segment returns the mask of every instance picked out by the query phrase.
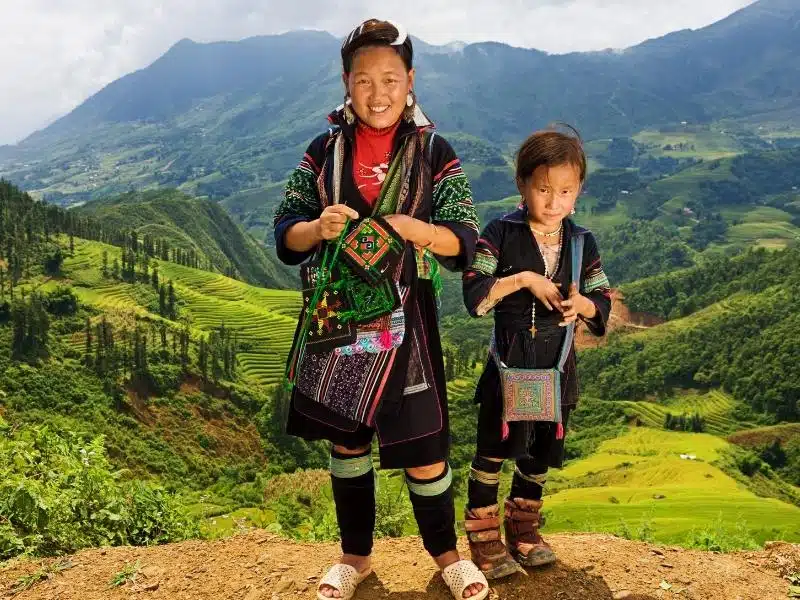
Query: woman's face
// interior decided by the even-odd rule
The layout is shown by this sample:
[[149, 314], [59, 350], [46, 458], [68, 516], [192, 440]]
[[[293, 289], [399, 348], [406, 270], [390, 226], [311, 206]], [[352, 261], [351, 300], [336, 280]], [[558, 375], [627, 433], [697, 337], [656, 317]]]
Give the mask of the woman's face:
[[563, 164], [552, 166], [542, 165], [535, 169], [530, 177], [518, 186], [527, 206], [530, 218], [537, 224], [544, 227], [555, 228], [566, 217], [570, 214], [581, 190], [580, 170], [573, 164]]
[[364, 124], [374, 128], [384, 128], [392, 126], [400, 119], [406, 106], [407, 95], [413, 87], [414, 70], [406, 70], [405, 64], [394, 49], [385, 46], [362, 47], [353, 58], [351, 73], [343, 75], [346, 88], [351, 98], [353, 111]]

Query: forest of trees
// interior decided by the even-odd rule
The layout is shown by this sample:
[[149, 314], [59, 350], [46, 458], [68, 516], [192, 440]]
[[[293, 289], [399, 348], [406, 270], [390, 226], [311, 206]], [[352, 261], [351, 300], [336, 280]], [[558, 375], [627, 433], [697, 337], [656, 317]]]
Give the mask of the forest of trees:
[[783, 284], [789, 277], [796, 276], [800, 266], [800, 245], [794, 245], [781, 252], [772, 252], [765, 249], [753, 249], [734, 257], [715, 255], [704, 257], [700, 263], [689, 268], [659, 274], [622, 286], [628, 308], [636, 312], [643, 312], [669, 319], [684, 316], [729, 297], [738, 292], [760, 292], [772, 286]]
[[[171, 247], [167, 240], [147, 236], [139, 237], [135, 231], [106, 230], [91, 218], [75, 217], [74, 213], [36, 201], [7, 182], [0, 180], [0, 324], [12, 324], [11, 354], [14, 360], [35, 363], [49, 356], [49, 334], [52, 318], [71, 318], [79, 312], [78, 300], [70, 288], [61, 286], [46, 294], [16, 292], [16, 286], [22, 279], [41, 272], [58, 275], [66, 252], [73, 253], [75, 236], [111, 243], [121, 248], [121, 262], [116, 259], [110, 264], [107, 251], [103, 253], [100, 269], [103, 277], [150, 286], [158, 297], [157, 313], [166, 320], [175, 321], [179, 319], [179, 303], [173, 282], [160, 277], [154, 258], [197, 268], [210, 268], [207, 259], [194, 252]], [[164, 370], [155, 365], [178, 365], [186, 372], [193, 368], [207, 381], [234, 380], [236, 373], [237, 333], [224, 325], [207, 336], [192, 337], [186, 324], [137, 320], [134, 329], [116, 329], [104, 316], [87, 315], [85, 322], [85, 350], [83, 362], [105, 380], [126, 380], [149, 389], [162, 389]], [[69, 235], [69, 250], [63, 250], [54, 237], [59, 234]]]
[[656, 222], [637, 220], [631, 220], [597, 236], [605, 270], [615, 287], [624, 283], [666, 272], [693, 264], [692, 250], [681, 240], [679, 234]]
[[[582, 379], [589, 393], [600, 398], [634, 400], [654, 395], [667, 395], [681, 388], [721, 388], [747, 403], [756, 413], [765, 414], [778, 421], [797, 421], [800, 416], [800, 344], [796, 343], [800, 320], [796, 305], [796, 291], [800, 282], [800, 269], [795, 251], [774, 255], [775, 272], [763, 271], [760, 277], [757, 270], [726, 283], [735, 274], [709, 266], [661, 276], [650, 281], [637, 283], [627, 291], [633, 310], [661, 306], [660, 314], [676, 315], [725, 297], [725, 306], [679, 326], [662, 329], [644, 341], [637, 336], [613, 338], [607, 347], [583, 352], [580, 363]], [[743, 256], [741, 266], [757, 261], [761, 253]], [[668, 287], [674, 283], [681, 283], [677, 289]], [[696, 285], [697, 297], [692, 292], [692, 284]], [[749, 293], [736, 295], [738, 289]]]
[[[119, 247], [122, 251], [122, 265], [104, 265], [104, 271], [127, 280], [134, 280], [136, 270], [148, 274], [148, 262], [153, 258], [205, 270], [215, 270], [208, 258], [192, 249], [187, 250], [173, 246], [167, 239], [153, 237], [146, 234], [140, 236], [135, 230], [105, 228], [96, 220], [56, 206], [37, 201], [8, 182], [0, 178], [0, 303], [8, 295], [12, 300], [15, 296], [15, 287], [20, 280], [41, 272], [58, 275], [66, 251], [56, 241], [56, 236], [63, 234], [69, 237], [69, 253], [74, 252], [74, 237], [102, 242]], [[235, 269], [229, 265], [224, 269], [225, 275], [236, 276]]]

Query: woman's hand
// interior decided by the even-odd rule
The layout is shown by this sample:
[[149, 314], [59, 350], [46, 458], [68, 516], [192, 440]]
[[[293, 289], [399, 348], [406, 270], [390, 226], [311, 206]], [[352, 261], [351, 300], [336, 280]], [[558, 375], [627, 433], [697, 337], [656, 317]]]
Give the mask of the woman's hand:
[[563, 327], [575, 321], [579, 315], [585, 318], [590, 319], [596, 315], [597, 310], [595, 304], [588, 298], [580, 294], [575, 283], [572, 283], [569, 289], [569, 297], [560, 303], [562, 314], [562, 322], [558, 324]]
[[461, 243], [458, 237], [448, 227], [440, 226], [402, 214], [392, 214], [384, 217], [387, 222], [404, 240], [412, 243], [418, 247], [423, 248], [439, 256], [457, 256], [461, 251]]
[[517, 274], [517, 279], [522, 288], [526, 288], [550, 310], [557, 310], [561, 311], [563, 297], [556, 284], [549, 279], [532, 271], [527, 271]]
[[384, 217], [386, 221], [404, 240], [421, 245], [425, 245], [425, 243], [419, 244], [419, 239], [426, 225], [430, 227], [428, 224], [404, 214], [391, 214]]
[[322, 240], [331, 240], [337, 238], [345, 227], [349, 219], [358, 219], [360, 214], [352, 208], [342, 204], [337, 204], [326, 207], [317, 220], [319, 236]]

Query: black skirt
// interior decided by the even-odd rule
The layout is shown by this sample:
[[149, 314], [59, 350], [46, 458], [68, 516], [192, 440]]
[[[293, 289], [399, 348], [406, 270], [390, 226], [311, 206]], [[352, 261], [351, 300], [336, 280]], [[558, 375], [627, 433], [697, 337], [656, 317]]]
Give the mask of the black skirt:
[[[509, 423], [509, 436], [504, 440], [502, 436], [502, 424], [503, 404], [499, 374], [494, 360], [490, 356], [476, 388], [475, 401], [480, 404], [478, 420], [477, 454], [489, 458], [508, 458], [515, 459], [529, 456], [554, 468], [561, 468], [564, 460], [565, 438], [557, 439], [557, 427], [556, 423], [519, 421]], [[500, 354], [508, 366], [528, 368], [553, 368], [557, 363], [566, 331], [556, 323], [543, 327], [533, 339], [527, 329], [508, 329], [496, 326], [496, 333]], [[577, 399], [574, 366], [574, 349], [562, 378], [562, 426], [566, 432], [569, 415], [575, 404], [572, 399]]]
[[[430, 465], [445, 461], [449, 458], [450, 437], [446, 382], [433, 288], [429, 280], [419, 280], [415, 298], [409, 298], [409, 302], [414, 301], [419, 308], [417, 317], [425, 333], [436, 394], [428, 394], [425, 399], [412, 396], [402, 396], [400, 409], [395, 406], [391, 416], [382, 415], [379, 406], [375, 427], [345, 419], [294, 389], [290, 404], [286, 429], [287, 433], [309, 441], [326, 440], [335, 445], [353, 449], [371, 445], [374, 437], [378, 437], [379, 444], [380, 466], [387, 469], [411, 468]], [[408, 424], [412, 419], [427, 418], [419, 409], [419, 401], [429, 401], [439, 405], [425, 408], [441, 413], [441, 426], [436, 432], [413, 439], [387, 444], [382, 439], [403, 439], [402, 431], [409, 429]], [[392, 376], [394, 385], [403, 385], [406, 370], [396, 366]]]

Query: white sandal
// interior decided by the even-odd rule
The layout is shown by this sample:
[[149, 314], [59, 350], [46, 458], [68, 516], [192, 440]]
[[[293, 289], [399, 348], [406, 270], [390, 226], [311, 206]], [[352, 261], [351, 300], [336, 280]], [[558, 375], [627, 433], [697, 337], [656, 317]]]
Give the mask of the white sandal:
[[489, 594], [489, 585], [484, 575], [476, 565], [472, 561], [463, 559], [442, 570], [442, 576], [454, 597], [458, 600], [464, 600], [463, 592], [470, 586], [475, 584], [479, 584], [483, 585], [483, 589], [475, 595], [470, 596], [469, 600], [484, 600]]
[[331, 600], [331, 598], [323, 595], [321, 591], [321, 586], [326, 585], [340, 592], [340, 598], [334, 600], [348, 600], [353, 597], [358, 585], [366, 579], [372, 572], [371, 568], [367, 569], [364, 573], [360, 573], [353, 567], [349, 565], [339, 563], [334, 565], [320, 582], [317, 589], [317, 596], [318, 600]]

